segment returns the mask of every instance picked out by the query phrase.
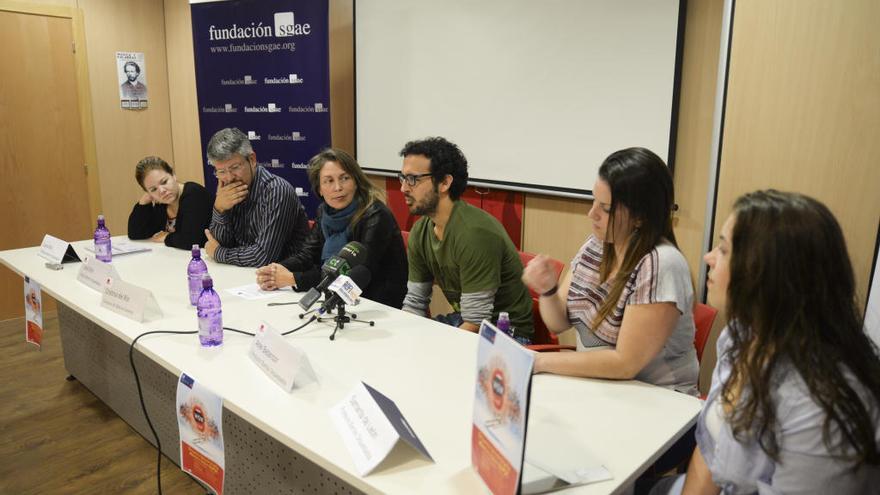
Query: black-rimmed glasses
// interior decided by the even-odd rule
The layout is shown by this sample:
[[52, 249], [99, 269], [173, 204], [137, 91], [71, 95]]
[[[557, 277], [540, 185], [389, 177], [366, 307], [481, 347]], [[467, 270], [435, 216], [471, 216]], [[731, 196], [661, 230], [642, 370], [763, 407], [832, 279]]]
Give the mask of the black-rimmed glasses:
[[411, 174], [405, 175], [401, 173], [398, 173], [397, 176], [401, 184], [405, 184], [411, 187], [415, 187], [422, 178], [428, 177], [432, 175], [431, 173], [417, 174]]

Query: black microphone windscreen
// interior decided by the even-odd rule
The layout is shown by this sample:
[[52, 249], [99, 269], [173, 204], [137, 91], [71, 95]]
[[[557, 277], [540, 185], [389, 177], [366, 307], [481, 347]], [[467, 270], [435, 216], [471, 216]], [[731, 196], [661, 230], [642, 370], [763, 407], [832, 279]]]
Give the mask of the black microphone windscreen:
[[348, 262], [350, 267], [354, 267], [365, 263], [368, 255], [368, 250], [366, 246], [356, 241], [350, 241], [339, 251], [338, 256]]

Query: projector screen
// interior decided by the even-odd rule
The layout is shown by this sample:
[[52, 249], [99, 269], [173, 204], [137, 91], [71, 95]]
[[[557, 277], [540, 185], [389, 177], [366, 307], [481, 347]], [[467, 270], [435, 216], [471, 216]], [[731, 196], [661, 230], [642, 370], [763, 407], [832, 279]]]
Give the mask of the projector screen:
[[575, 197], [590, 197], [600, 164], [613, 150], [642, 145], [671, 163], [677, 99], [680, 6], [678, 0], [358, 0], [355, 4], [356, 107], [356, 155], [362, 167], [376, 174], [396, 173], [403, 163], [398, 154], [406, 141], [440, 135], [459, 145], [469, 161], [470, 184]]

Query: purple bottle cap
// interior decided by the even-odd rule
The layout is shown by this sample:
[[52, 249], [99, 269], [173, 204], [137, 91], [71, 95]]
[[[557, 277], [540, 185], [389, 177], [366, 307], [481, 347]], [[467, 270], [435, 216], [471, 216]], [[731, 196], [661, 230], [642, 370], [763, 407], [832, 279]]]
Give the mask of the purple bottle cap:
[[209, 289], [213, 287], [213, 282], [211, 277], [210, 276], [206, 274], [202, 279], [202, 285], [203, 289]]
[[193, 244], [191, 249], [192, 251], [192, 256], [195, 258], [200, 258], [200, 248], [198, 244]]

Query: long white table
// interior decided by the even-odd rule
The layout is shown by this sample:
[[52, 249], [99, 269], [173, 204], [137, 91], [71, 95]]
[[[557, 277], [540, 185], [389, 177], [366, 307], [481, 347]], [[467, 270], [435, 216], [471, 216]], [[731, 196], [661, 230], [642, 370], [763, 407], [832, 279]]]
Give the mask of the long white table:
[[[470, 466], [471, 426], [478, 336], [366, 300], [355, 309], [360, 317], [377, 321], [374, 327], [356, 323], [347, 324], [331, 343], [332, 323], [315, 323], [285, 338], [306, 352], [319, 380], [286, 393], [251, 362], [247, 355], [252, 337], [227, 332], [222, 348], [201, 349], [196, 335], [152, 335], [140, 339], [136, 348], [146, 356], [136, 362], [149, 383], [146, 398], [151, 417], [159, 426], [165, 454], [177, 461], [177, 429], [173, 406], [176, 378], [183, 371], [223, 397], [228, 493], [274, 492], [290, 486], [323, 491], [382, 493], [489, 493]], [[66, 264], [60, 272], [46, 268], [35, 247], [0, 252], [0, 263], [38, 282], [44, 290], [58, 300], [66, 368], [149, 440], [128, 368], [127, 351], [131, 340], [148, 330], [197, 330], [195, 310], [189, 305], [186, 276], [190, 253], [143, 241], [152, 251], [115, 257], [112, 263], [123, 280], [152, 290], [165, 316], [141, 324], [100, 307], [100, 294], [75, 280], [81, 264]], [[701, 405], [697, 399], [635, 381], [620, 382], [539, 375], [533, 378], [528, 436], [563, 434], [579, 440], [611, 473], [614, 479], [569, 489], [566, 493], [604, 494], [621, 492], [693, 423]], [[365, 477], [357, 475], [352, 461], [331, 421], [327, 410], [341, 401], [359, 381], [364, 381], [395, 401], [435, 460], [434, 464], [406, 448], [396, 449], [377, 471]], [[250, 301], [225, 293], [224, 289], [254, 282], [254, 270], [208, 262], [209, 271], [222, 298], [224, 325], [252, 332], [264, 320], [284, 332], [301, 324], [298, 305], [267, 307], [267, 302], [296, 301], [300, 295], [289, 291], [270, 300]], [[82, 256], [89, 240], [73, 243]]]

